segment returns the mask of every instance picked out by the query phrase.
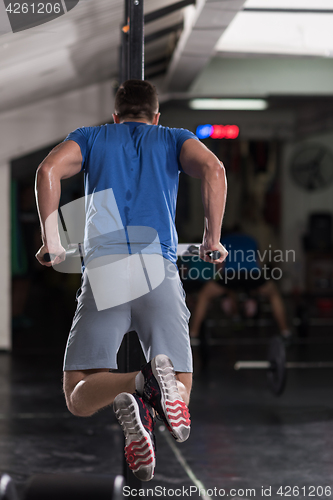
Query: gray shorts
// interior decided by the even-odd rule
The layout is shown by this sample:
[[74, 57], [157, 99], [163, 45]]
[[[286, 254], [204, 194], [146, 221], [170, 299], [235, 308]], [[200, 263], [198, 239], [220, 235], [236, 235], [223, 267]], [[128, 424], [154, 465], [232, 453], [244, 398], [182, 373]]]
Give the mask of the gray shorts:
[[73, 321], [66, 348], [64, 362], [64, 370], [81, 370], [105, 368], [112, 369], [117, 369], [117, 354], [124, 335], [130, 331], [136, 331], [138, 335], [146, 360], [150, 360], [158, 354], [166, 354], [171, 360], [176, 371], [183, 372], [192, 372], [193, 368], [188, 325], [190, 314], [185, 302], [185, 294], [176, 266], [164, 258], [165, 277], [161, 284], [152, 290], [140, 297], [122, 304], [100, 310], [98, 311], [86, 270], [83, 275], [81, 288], [78, 293], [77, 302], [77, 308]]

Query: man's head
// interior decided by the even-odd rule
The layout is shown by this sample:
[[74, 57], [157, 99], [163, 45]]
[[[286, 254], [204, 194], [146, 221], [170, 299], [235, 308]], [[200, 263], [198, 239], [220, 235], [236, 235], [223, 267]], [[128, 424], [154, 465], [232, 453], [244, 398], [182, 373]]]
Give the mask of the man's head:
[[147, 81], [141, 80], [127, 80], [121, 85], [116, 94], [115, 101], [115, 113], [113, 116], [115, 123], [119, 123], [125, 121], [142, 121], [157, 124], [159, 116], [159, 106], [157, 94], [155, 87]]

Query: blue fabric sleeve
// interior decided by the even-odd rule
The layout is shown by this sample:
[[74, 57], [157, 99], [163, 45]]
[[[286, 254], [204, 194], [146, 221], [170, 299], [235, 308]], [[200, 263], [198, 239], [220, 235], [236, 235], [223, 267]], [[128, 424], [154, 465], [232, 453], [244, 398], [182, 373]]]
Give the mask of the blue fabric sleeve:
[[69, 134], [64, 141], [64, 142], [70, 140], [74, 141], [80, 146], [82, 157], [82, 163], [81, 170], [84, 170], [84, 165], [88, 150], [88, 139], [89, 141], [91, 127], [83, 127], [77, 129]]
[[191, 139], [199, 140], [197, 136], [188, 130], [184, 129], [180, 128], [182, 129], [175, 129], [176, 133], [176, 147], [179, 170], [183, 172], [179, 159], [182, 146], [186, 140]]

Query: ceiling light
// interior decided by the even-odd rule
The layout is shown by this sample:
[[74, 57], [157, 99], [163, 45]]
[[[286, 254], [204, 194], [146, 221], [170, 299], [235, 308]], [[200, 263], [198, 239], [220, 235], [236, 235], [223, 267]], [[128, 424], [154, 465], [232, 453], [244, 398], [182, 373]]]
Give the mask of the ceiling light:
[[260, 99], [222, 99], [200, 98], [189, 100], [189, 108], [196, 110], [262, 110], [266, 109], [268, 105], [266, 100]]
[[245, 8], [270, 8], [274, 9], [277, 8], [310, 9], [312, 10], [317, 9], [332, 9], [332, 0], [292, 0], [292, 2], [289, 0], [247, 0], [244, 5]]
[[215, 47], [217, 51], [226, 52], [274, 54], [281, 54], [309, 56], [332, 57], [333, 51], [333, 14], [311, 13], [245, 12], [239, 12], [223, 34]]

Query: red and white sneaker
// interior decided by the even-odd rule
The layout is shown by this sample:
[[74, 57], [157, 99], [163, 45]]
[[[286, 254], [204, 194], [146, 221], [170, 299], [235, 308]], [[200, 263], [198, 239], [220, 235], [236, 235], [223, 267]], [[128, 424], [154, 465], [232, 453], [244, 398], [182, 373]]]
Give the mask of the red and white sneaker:
[[[158, 414], [162, 418], [168, 429], [173, 436], [178, 442], [182, 442], [188, 439], [190, 432], [190, 424], [191, 424], [189, 411], [185, 403], [179, 393], [174, 368], [172, 362], [166, 355], [160, 354], [155, 357], [146, 365], [142, 368], [137, 381], [137, 385], [142, 387], [137, 387], [137, 391], [141, 394], [143, 398]], [[140, 385], [140, 378], [142, 372], [143, 379]]]
[[115, 414], [125, 434], [125, 457], [129, 467], [137, 478], [142, 481], [148, 481], [152, 479], [154, 475], [155, 463], [155, 450], [154, 423], [153, 412], [148, 404], [137, 394], [121, 393], [115, 399], [113, 405]]

